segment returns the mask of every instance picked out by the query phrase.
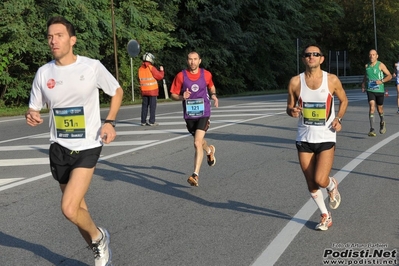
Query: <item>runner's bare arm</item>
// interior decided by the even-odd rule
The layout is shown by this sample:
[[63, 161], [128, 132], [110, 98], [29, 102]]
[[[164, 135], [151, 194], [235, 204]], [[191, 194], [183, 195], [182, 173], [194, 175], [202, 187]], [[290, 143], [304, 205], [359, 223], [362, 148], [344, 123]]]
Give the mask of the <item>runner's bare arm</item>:
[[390, 72], [387, 68], [385, 64], [381, 63], [380, 65], [380, 69], [386, 76], [379, 82], [381, 82], [380, 84], [390, 81], [392, 78], [392, 76]]
[[287, 105], [286, 112], [289, 116], [294, 117], [299, 117], [300, 113], [302, 109], [300, 106], [296, 106], [298, 100], [300, 88], [300, 80], [299, 75], [292, 77], [289, 83], [288, 88]]
[[331, 125], [334, 130], [338, 132], [341, 130], [342, 126], [340, 121], [343, 117], [345, 115], [348, 104], [348, 100], [344, 89], [341, 82], [337, 76], [333, 74], [329, 74], [329, 85], [330, 91], [332, 90], [333, 94], [338, 98], [339, 102], [340, 102], [338, 111], [336, 117], [333, 121]]

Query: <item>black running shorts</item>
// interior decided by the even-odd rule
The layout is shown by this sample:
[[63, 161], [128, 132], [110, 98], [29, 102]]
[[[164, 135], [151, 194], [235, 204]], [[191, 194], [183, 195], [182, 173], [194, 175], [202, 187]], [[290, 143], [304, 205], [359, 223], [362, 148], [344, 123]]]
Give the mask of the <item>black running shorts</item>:
[[203, 118], [195, 119], [186, 119], [186, 125], [188, 132], [190, 132], [194, 137], [196, 129], [202, 130], [206, 132], [209, 128], [210, 124], [210, 118], [208, 117], [201, 117]]
[[296, 141], [296, 145], [298, 152], [302, 152], [318, 154], [322, 152], [323, 151], [328, 150], [334, 147], [335, 150], [335, 142], [314, 143], [312, 143]]
[[71, 171], [76, 168], [92, 168], [96, 166], [98, 160], [102, 150], [102, 146], [91, 149], [80, 151], [73, 151], [66, 148], [62, 146], [57, 143], [51, 143], [49, 150], [50, 168], [54, 179], [58, 181], [61, 184], [67, 184], [69, 180]]
[[367, 91], [367, 95], [368, 99], [369, 102], [373, 100], [374, 101], [375, 101], [378, 106], [379, 106], [383, 105], [384, 101], [384, 98], [385, 96], [383, 92], [382, 93], [378, 92], [379, 93], [375, 92]]

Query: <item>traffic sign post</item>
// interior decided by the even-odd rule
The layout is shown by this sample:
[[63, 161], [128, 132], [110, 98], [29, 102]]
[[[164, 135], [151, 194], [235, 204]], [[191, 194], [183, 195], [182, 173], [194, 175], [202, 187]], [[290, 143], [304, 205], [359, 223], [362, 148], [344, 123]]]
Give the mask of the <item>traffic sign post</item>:
[[131, 70], [132, 86], [132, 100], [134, 103], [134, 81], [133, 66], [133, 62], [132, 58], [137, 57], [140, 52], [140, 47], [139, 43], [135, 40], [130, 40], [128, 43], [127, 47], [127, 51], [130, 57]]

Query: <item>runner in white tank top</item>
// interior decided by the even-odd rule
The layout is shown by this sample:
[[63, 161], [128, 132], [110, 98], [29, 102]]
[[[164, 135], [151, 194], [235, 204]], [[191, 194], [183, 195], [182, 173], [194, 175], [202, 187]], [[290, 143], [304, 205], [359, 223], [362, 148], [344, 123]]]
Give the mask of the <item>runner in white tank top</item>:
[[315, 90], [309, 88], [306, 83], [304, 73], [300, 74], [301, 87], [298, 102], [302, 109], [301, 116], [298, 122], [298, 130], [296, 140], [298, 141], [314, 143], [331, 142], [336, 142], [336, 131], [330, 126], [335, 117], [334, 106], [334, 96], [329, 92], [328, 85], [327, 72], [322, 71], [323, 77], [321, 86]]
[[[330, 209], [336, 209], [340, 205], [341, 197], [338, 191], [338, 182], [333, 177], [329, 177], [333, 163], [336, 139], [336, 132], [341, 131], [341, 121], [346, 111], [348, 101], [344, 90], [340, 81], [337, 76], [325, 72], [321, 70], [321, 65], [325, 59], [320, 48], [316, 45], [308, 45], [303, 52], [303, 62], [306, 67], [305, 72], [292, 78], [288, 87], [287, 109], [286, 111], [288, 115], [299, 119], [296, 141], [296, 145], [298, 153], [299, 163], [306, 180], [309, 192], [321, 212], [321, 220], [315, 227], [316, 230], [327, 230], [332, 224], [332, 219], [331, 214], [327, 209], [322, 192], [319, 188], [326, 188], [329, 195]], [[334, 95], [336, 95], [340, 102], [339, 109], [335, 117], [334, 102]]]

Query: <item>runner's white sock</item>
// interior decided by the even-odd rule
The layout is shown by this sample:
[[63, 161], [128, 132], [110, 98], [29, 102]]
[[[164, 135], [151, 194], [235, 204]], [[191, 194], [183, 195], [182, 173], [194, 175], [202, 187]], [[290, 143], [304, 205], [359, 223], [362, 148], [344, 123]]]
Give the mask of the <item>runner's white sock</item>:
[[95, 238], [97, 239], [95, 240], [92, 239], [92, 243], [98, 243], [99, 242], [103, 239], [103, 235], [101, 231], [99, 231], [99, 237]]
[[335, 183], [331, 181], [333, 180], [331, 179], [333, 178], [329, 177], [329, 185], [325, 188], [329, 191], [332, 191], [335, 187]]
[[324, 213], [328, 214], [328, 211], [325, 204], [322, 192], [319, 188], [315, 193], [310, 193], [313, 199], [320, 210], [322, 214]]

